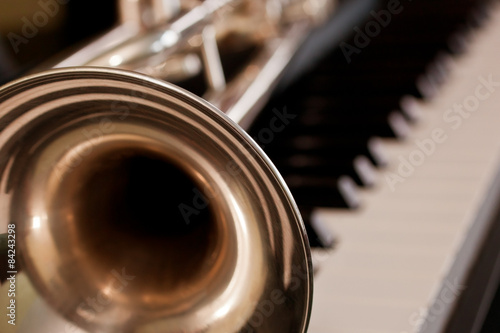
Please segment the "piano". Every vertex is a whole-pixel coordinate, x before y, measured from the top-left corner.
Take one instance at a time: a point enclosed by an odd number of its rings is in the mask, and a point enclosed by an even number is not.
[[[498,202],[500,191],[500,131],[497,124],[500,120],[500,68],[497,61],[500,48],[500,8],[496,2],[466,1],[380,1],[366,11],[365,18],[352,27],[351,33],[295,83],[275,95],[250,132],[270,156],[287,181],[307,221],[317,266],[310,333],[498,332],[498,298],[488,318],[488,311],[498,285],[500,262],[498,248],[484,255],[485,248],[498,241],[494,234],[498,234]],[[282,132],[276,133],[272,142],[259,133],[269,122],[275,108],[296,116]]]
[[[315,31],[299,50],[267,104],[248,132],[264,149],[284,177],[302,212],[313,251],[315,278],[312,315],[308,333],[377,333],[500,332],[500,221],[499,217],[500,187],[500,72],[500,4],[496,1],[474,0],[339,0],[338,9],[327,23]],[[1,75],[4,81],[18,75],[29,66],[28,62],[16,67],[16,59],[10,58],[11,66],[5,66],[7,57],[2,57]],[[276,117],[283,123],[274,127]]]

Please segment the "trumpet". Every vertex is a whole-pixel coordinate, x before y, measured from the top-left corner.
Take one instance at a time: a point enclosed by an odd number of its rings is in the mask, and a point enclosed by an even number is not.
[[[312,266],[309,245],[301,217],[286,184],[259,146],[245,133],[309,32],[326,19],[336,6],[330,0],[214,0],[162,1],[120,0],[120,25],[63,60],[54,61],[52,69],[15,80],[0,88],[0,229],[3,245],[9,256],[7,275],[1,287],[0,299],[8,317],[0,323],[1,331],[66,333],[71,332],[218,332],[306,332],[312,303]]]

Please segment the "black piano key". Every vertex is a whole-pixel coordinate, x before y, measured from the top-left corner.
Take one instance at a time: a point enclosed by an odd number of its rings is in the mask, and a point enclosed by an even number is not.
[[[305,134],[312,135],[320,133],[326,136],[331,133],[337,136],[346,136],[348,137],[356,133],[360,135],[366,135],[382,137],[403,139],[406,138],[409,132],[409,124],[403,115],[400,112],[394,111],[383,117],[378,121],[372,120],[365,120],[360,116],[358,121],[356,119],[349,121],[341,122],[337,122],[333,115],[330,120],[325,120],[324,122],[313,125],[303,125],[299,124],[300,120],[298,120],[294,126],[290,126],[289,133]]]
[[[418,101],[414,96],[410,95],[405,95],[400,98],[400,99],[399,103],[401,112],[409,122],[414,123],[418,121],[421,117],[421,114],[419,106]]]
[[[297,154],[284,158],[274,158],[273,160],[279,171],[283,174],[297,174],[311,176],[326,176],[324,177],[339,175],[337,176],[346,175],[350,177],[360,186],[372,186],[375,182],[375,176],[374,167],[367,157],[361,156],[357,156],[353,159],[340,159],[334,153],[326,156],[320,156],[309,154]]]
[[[267,148],[266,151],[271,157],[289,155],[296,153],[304,153],[316,156],[333,156],[340,159],[353,159],[359,155],[366,156],[375,166],[382,167],[387,164],[387,157],[383,149],[381,139],[377,137],[366,138],[362,136],[354,135],[350,137],[345,136],[343,137],[309,135],[299,135],[294,137],[290,137],[286,140],[278,140]]]
[[[463,54],[468,48],[470,44],[470,40],[469,29],[464,26],[462,26],[452,33],[448,38],[446,42],[447,48],[452,54],[457,55]]]
[[[340,98],[330,98],[319,95],[312,95],[302,102],[301,107],[307,110],[307,114],[329,109],[332,112],[340,110],[345,113],[354,113],[360,116],[364,116],[364,114],[388,114],[392,111],[400,111],[409,122],[416,122],[419,118],[415,108],[408,108],[409,105],[405,102],[412,95],[404,95],[405,99],[403,101],[401,95],[395,94],[390,95],[377,95],[363,96],[362,100],[360,99],[348,102]]]
[[[385,112],[388,110],[398,109],[400,95],[396,94],[378,95],[367,95],[361,100],[347,100],[341,96],[339,99],[331,96],[317,94],[313,93],[309,94],[307,98],[299,101],[299,105],[307,110],[326,109],[333,111],[342,109],[352,113],[353,111],[374,113],[379,112]]]
[[[334,98],[349,96],[355,97],[370,96],[382,94],[412,94],[419,97],[424,97],[416,84],[416,80],[420,74],[418,72],[412,73],[398,72],[391,76],[385,69],[384,73],[379,74],[363,73],[357,75],[353,73],[349,75],[349,79],[344,79],[339,77],[339,81],[334,83],[329,82],[328,79],[318,78],[315,82],[311,82],[308,86],[307,92]]]
[[[305,207],[301,206],[303,207],[299,207],[305,226],[309,241],[311,246],[321,248],[327,249],[331,249],[335,247],[338,242],[337,238],[322,222],[312,217],[313,211],[313,207]]]
[[[490,13],[491,1],[479,1],[470,12],[470,13],[467,19],[467,23],[474,29],[478,29],[482,27],[488,21],[490,17]]]
[[[433,75],[438,81],[438,83],[443,83],[448,77],[451,71],[452,64],[453,60],[451,55],[444,51],[439,51],[436,56],[433,60],[427,67],[426,71],[427,71],[429,75]]]
[[[357,208],[360,204],[357,188],[354,181],[347,176],[342,176],[338,178],[314,176],[290,175],[285,175],[285,181],[289,187],[292,194],[300,205],[324,207]]]

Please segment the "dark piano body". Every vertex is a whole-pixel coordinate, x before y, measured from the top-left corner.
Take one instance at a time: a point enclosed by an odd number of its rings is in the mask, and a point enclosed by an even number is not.
[[[321,226],[311,222],[309,218],[315,207],[334,207],[354,210],[364,203],[357,198],[356,189],[373,186],[383,180],[375,178],[373,171],[390,163],[380,148],[378,138],[391,138],[402,141],[418,120],[409,102],[413,99],[428,99],[439,93],[438,87],[447,79],[447,59],[467,52],[468,34],[481,28],[489,18],[489,10],[492,0],[378,0],[344,0],[339,2],[339,9],[328,23],[313,33],[298,53],[269,101],[249,131],[250,135],[263,147],[287,182],[303,214],[311,245],[317,248],[334,249],[337,239]],[[43,31],[29,43],[19,42],[18,46],[30,51],[16,54],[9,46],[9,39],[4,35],[0,45],[0,81],[4,82],[21,75],[54,53],[83,40],[111,26],[116,18],[112,1],[74,1],[68,3],[66,18],[57,30],[44,35]],[[449,322],[446,332],[472,332],[472,324],[480,318],[483,333],[500,332],[500,291],[493,297],[485,289],[486,281],[494,279],[497,286],[499,278],[492,267],[500,252],[500,219],[491,223],[490,237],[485,240],[475,265],[468,278],[468,288],[462,295]]]

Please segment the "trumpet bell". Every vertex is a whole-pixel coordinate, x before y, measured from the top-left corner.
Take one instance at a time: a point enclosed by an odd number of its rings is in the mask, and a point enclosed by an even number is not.
[[[312,275],[308,243],[298,210],[284,182],[270,161],[248,135],[211,104],[176,86],[136,73],[104,68],[68,68],[49,71],[13,82],[0,89],[0,196],[6,220],[15,225],[21,273],[28,276],[32,289],[23,288],[25,306],[47,306],[58,320],[42,320],[36,324],[38,332],[68,332],[57,327],[61,322],[87,332],[305,332],[311,307]]]

